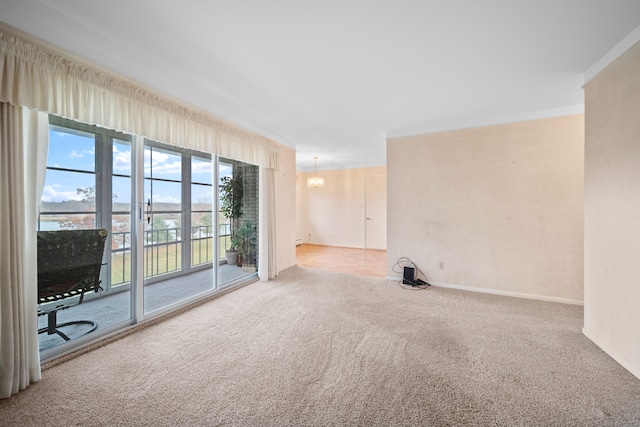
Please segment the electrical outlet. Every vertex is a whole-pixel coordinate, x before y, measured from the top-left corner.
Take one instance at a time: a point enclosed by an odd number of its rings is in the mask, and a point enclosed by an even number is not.
[[[439,269],[442,269],[443,271],[444,267],[444,262],[440,261],[439,264]]]

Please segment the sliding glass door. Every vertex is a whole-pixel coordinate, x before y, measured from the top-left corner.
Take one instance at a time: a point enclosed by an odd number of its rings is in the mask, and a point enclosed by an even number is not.
[[[108,233],[101,266],[100,284],[97,291],[56,302],[52,305],[39,304],[40,346],[44,359],[136,323],[146,318],[164,313],[215,291],[257,277],[258,243],[258,167],[230,159],[219,159],[214,156],[152,141],[95,126],[51,116],[49,154],[43,194],[40,206],[39,231],[103,229]],[[237,210],[231,215],[227,209],[225,192],[234,185]],[[59,325],[69,340],[56,333],[50,334],[52,322]],[[56,316],[44,316],[52,306]]]
[[[214,289],[213,236],[212,212],[213,192],[213,161],[207,155],[147,141],[144,150],[144,197],[146,211],[144,221],[144,314],[151,313]]]

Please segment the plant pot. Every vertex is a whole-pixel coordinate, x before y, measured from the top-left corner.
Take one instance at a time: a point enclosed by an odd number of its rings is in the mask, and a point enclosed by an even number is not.
[[[236,265],[237,261],[237,254],[235,251],[231,251],[227,250],[226,252],[226,256],[227,264],[230,265]]]

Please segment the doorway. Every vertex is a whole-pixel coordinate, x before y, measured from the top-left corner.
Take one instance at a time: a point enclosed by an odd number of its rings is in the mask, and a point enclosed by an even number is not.
[[[387,226],[387,213],[386,180],[386,176],[377,176],[373,177],[365,177],[365,249],[371,249],[386,250],[387,246],[387,240],[386,236]]]

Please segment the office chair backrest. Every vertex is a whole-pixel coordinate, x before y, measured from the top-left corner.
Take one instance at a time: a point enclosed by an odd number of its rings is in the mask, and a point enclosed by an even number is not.
[[[79,295],[83,296],[86,291],[98,291],[100,282],[100,273],[105,243],[108,234],[106,229],[91,229],[89,230],[75,230],[41,231],[37,233],[38,303],[41,304]]]

